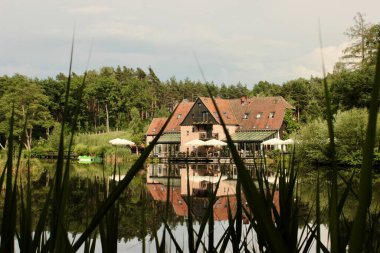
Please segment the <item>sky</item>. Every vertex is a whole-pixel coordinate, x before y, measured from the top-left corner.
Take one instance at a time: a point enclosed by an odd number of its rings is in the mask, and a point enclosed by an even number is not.
[[[357,12],[364,13],[366,21],[373,23],[380,23],[380,1],[376,0],[321,0],[317,1],[301,0],[216,0],[202,1],[162,0],[158,1],[72,0],[59,1],[43,0],[0,0],[0,75],[24,74],[30,77],[42,78],[68,72],[71,42],[74,32],[75,38],[73,72],[83,73],[88,65],[88,69],[98,69],[104,66],[124,66],[132,68],[140,67],[146,71],[151,66],[162,82],[174,77],[178,80],[188,79],[196,81],[203,79],[197,64],[197,58],[207,81],[212,81],[217,84],[235,84],[240,82],[250,87],[260,81],[267,81],[281,84],[289,80],[301,77],[321,76],[321,57],[318,30],[318,22],[321,27],[325,62],[327,71],[332,71],[334,64],[342,54],[342,50],[351,43],[343,33],[354,24],[353,18]]]

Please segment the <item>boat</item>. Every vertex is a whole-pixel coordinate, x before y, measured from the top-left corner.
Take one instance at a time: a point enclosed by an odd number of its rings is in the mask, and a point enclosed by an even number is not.
[[[97,156],[78,156],[78,162],[82,164],[101,163],[102,162],[102,158]]]

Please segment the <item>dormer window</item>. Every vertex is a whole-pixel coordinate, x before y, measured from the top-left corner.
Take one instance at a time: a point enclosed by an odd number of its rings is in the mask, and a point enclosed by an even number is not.
[[[243,118],[244,119],[248,119],[249,113],[244,113]]]
[[[259,112],[258,114],[257,112],[256,119],[260,119],[262,116],[263,112]]]
[[[268,118],[274,118],[275,112],[270,112]]]

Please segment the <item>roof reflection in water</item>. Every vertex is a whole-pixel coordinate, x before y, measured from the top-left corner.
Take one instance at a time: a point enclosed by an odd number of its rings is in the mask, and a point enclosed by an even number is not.
[[[186,202],[187,188],[187,171],[186,166],[189,166],[189,176],[190,194],[192,197],[192,213],[197,217],[202,217],[207,210],[209,198],[208,198],[210,189],[215,190],[217,182],[220,180],[219,187],[217,193],[217,200],[213,206],[214,220],[228,220],[228,200],[230,204],[232,215],[235,216],[237,206],[235,193],[236,189],[236,166],[229,164],[170,164],[170,169],[168,164],[149,164],[147,170],[147,187],[152,197],[156,201],[166,202],[169,189],[169,200],[176,215],[186,217],[188,214],[188,207]],[[278,193],[276,192],[273,200],[278,211]],[[242,204],[247,208],[245,199],[243,194],[242,199]],[[170,175],[170,187],[167,186],[167,180]]]

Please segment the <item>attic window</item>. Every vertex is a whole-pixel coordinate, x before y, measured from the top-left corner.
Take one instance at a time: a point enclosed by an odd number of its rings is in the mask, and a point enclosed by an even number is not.
[[[275,112],[270,112],[268,118],[274,118]]]
[[[244,113],[243,118],[244,119],[248,119],[249,113]]]
[[[198,102],[198,107],[202,106],[201,105],[201,102]]]
[[[177,119],[180,119],[182,116],[182,114],[178,114]]]
[[[258,114],[257,112],[256,119],[260,119],[262,116],[263,112],[259,112]]]

